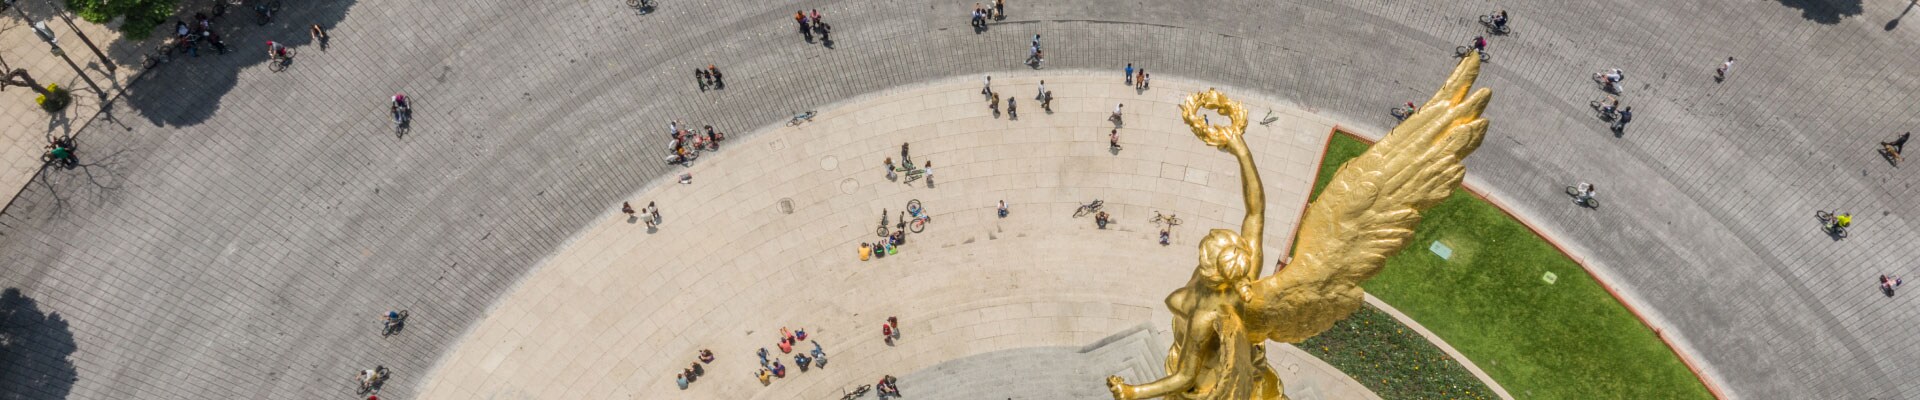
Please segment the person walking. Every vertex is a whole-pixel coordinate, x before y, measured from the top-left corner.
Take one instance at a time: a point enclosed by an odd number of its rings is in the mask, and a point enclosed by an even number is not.
[[[1000,96],[996,93],[992,93],[991,95],[989,107],[996,116],[999,114],[999,110]]]
[[[1632,119],[1631,105],[1626,107],[1622,107],[1618,112],[1618,115],[1612,127],[1613,130],[1618,131],[1622,130]]]
[[[1145,76],[1146,74],[1144,68],[1139,68],[1136,72],[1133,82],[1136,87],[1144,84]]]
[[[710,80],[708,72],[705,69],[697,68],[695,70],[696,79],[698,84],[699,90],[706,91],[709,86]]]
[[[1133,80],[1135,69],[1132,63],[1128,63],[1125,68],[1125,71],[1123,75],[1125,82],[1128,86],[1132,86],[1134,81]]]
[[[1120,123],[1122,120],[1122,114],[1124,103],[1117,105],[1110,117],[1110,120],[1116,123]]]
[[[724,89],[724,84],[722,72],[713,64],[709,64],[708,71],[709,76],[712,81],[712,84],[715,89]]]
[[[911,159],[909,155],[909,147],[908,143],[903,143],[901,148],[902,164],[907,165],[911,165]]]
[[[995,0],[994,4],[994,8],[997,19],[1004,19],[1005,17],[1004,11],[1005,1],[1003,0]]]
[[[1041,105],[1044,111],[1048,113],[1052,113],[1051,107],[1050,107],[1053,96],[1051,91],[1045,91],[1042,95]]]
[[[1110,131],[1110,150],[1117,152],[1122,149],[1122,148],[1118,141],[1119,140],[1117,130],[1117,128]]]
[[[980,93],[984,96],[992,94],[991,83],[991,76],[987,74],[984,78],[983,88]]]
[[[933,170],[930,161],[925,162],[922,170],[924,178],[929,182],[931,182],[933,175]]]
[[[1889,142],[1882,142],[1883,148],[1887,150],[1892,155],[1897,159],[1900,158],[1905,144],[1908,140],[1912,132],[1905,132],[1894,140]]]
[[[1007,104],[1007,113],[1010,118],[1017,118],[1016,105],[1017,99],[1009,98]]]
[[[1717,69],[1716,80],[1724,80],[1729,72],[1735,60],[1734,57],[1728,57],[1726,61]]]
[[[647,222],[649,227],[656,226],[660,221],[661,217],[658,208],[654,202],[650,201],[643,211],[647,216],[651,217]]]
[[[1036,100],[1044,99],[1046,92],[1047,92],[1044,79],[1039,82],[1038,88],[1036,94]]]
[[[888,180],[895,180],[897,177],[895,170],[896,169],[891,157],[887,157],[884,161],[884,167],[886,171],[886,176]]]
[[[970,25],[976,28],[984,27],[986,22],[986,13],[984,8],[981,3],[976,3],[975,7],[971,15]]]
[[[632,218],[635,214],[635,210],[631,206],[629,202],[623,202],[622,207],[622,212],[628,216]]]

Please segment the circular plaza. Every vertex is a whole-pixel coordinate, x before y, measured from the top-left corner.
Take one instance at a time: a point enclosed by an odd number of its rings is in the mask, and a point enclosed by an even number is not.
[[[1459,369],[1478,398],[1543,398],[1686,393],[1673,397],[1900,398],[1916,396],[1911,298],[1877,281],[1914,274],[1914,177],[1885,143],[1911,128],[1915,30],[1901,24],[1912,2],[1772,1],[1725,7],[1659,3],[1162,2],[1007,2],[1004,15],[970,23],[971,3],[830,2],[787,4],[658,1],[641,11],[616,1],[539,5],[489,0],[457,5],[407,0],[288,4],[270,24],[233,23],[221,32],[240,49],[272,39],[297,51],[283,64],[255,51],[206,52],[139,69],[156,40],[103,39],[117,72],[97,71],[108,97],[75,96],[89,113],[19,114],[3,129],[76,141],[77,165],[24,163],[0,221],[0,399],[359,398],[354,374],[378,365],[390,371],[377,388],[380,399],[834,398],[890,375],[908,398],[1108,398],[1105,375],[1140,383],[1166,375],[1170,292],[1191,275],[1201,237],[1242,223],[1240,171],[1232,158],[1195,140],[1177,107],[1187,95],[1216,87],[1251,109],[1246,138],[1266,186],[1268,259],[1282,258],[1329,159],[1350,139],[1378,140],[1398,123],[1388,109],[1428,98],[1458,62],[1453,49],[1485,35],[1488,55],[1475,86],[1492,89],[1485,140],[1466,162],[1465,189],[1574,264],[1478,275],[1548,295],[1590,286],[1689,381],[1682,386],[1626,387],[1540,365],[1582,365],[1580,326],[1552,326],[1550,299],[1513,300],[1459,322],[1428,317],[1451,297],[1497,298],[1418,287],[1396,272],[1450,279],[1521,250],[1456,238],[1412,242],[1404,252],[1441,261],[1435,270],[1390,270],[1370,303]],[[1407,387],[1383,388],[1324,340],[1296,346],[1269,342],[1268,360],[1293,398],[1399,398]],[[688,163],[667,163],[675,143],[669,124],[700,132],[710,124],[726,138]],[[929,217],[886,257],[863,256],[860,245],[885,240],[914,200]],[[1612,96],[1636,114],[1617,130],[1588,104]],[[794,9],[823,13],[831,37],[795,31]],[[1855,219],[1844,236],[1824,228],[1813,211],[1847,211]],[[387,103],[396,92],[410,98],[411,122],[396,131]],[[1512,14],[1511,32],[1494,35],[1476,18],[1500,9]],[[1562,188],[1591,182],[1602,207],[1576,205]],[[11,65],[49,65],[38,47],[4,53]],[[817,344],[828,361],[803,371],[792,362]],[[383,336],[382,313],[408,309],[406,323]],[[763,382],[760,349],[789,369]],[[25,30],[0,32],[3,43],[44,46]],[[1625,72],[1619,86],[1603,89],[1592,77],[1615,67]],[[1111,222],[1075,212],[1097,199]],[[1147,88],[1124,76],[1130,67],[1153,75]],[[675,378],[696,363],[705,370],[684,386]],[[327,43],[307,39],[309,24],[328,31]],[[934,172],[885,170],[905,160]],[[1670,382],[1622,372],[1621,382]],[[724,86],[694,72],[724,70]],[[182,1],[183,19],[208,4]],[[1537,332],[1470,327],[1535,325]],[[22,7],[26,19],[41,20],[48,10]],[[1160,213],[1184,220],[1170,227],[1151,219]],[[810,336],[780,348],[791,329]]]

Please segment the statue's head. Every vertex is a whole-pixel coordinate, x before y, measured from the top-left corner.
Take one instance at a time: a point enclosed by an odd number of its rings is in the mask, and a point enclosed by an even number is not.
[[[1198,271],[1210,288],[1219,291],[1223,291],[1245,277],[1253,262],[1252,255],[1243,238],[1233,231],[1221,229],[1213,229],[1200,241]]]

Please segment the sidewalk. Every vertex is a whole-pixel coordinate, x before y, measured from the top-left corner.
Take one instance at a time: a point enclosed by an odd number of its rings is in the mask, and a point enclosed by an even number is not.
[[[11,87],[0,93],[0,198],[8,202],[33,179],[41,166],[40,157],[51,137],[76,134],[97,115],[103,102],[101,96],[90,88],[65,61],[51,53],[48,46],[34,32],[29,22],[20,17],[21,10],[37,21],[45,21],[65,53],[84,69],[109,97],[117,96],[139,73],[138,60],[147,43],[126,43],[115,45],[121,35],[106,26],[92,23],[70,16],[92,42],[115,61],[116,70],[111,72],[73,31],[54,14],[54,8],[45,1],[18,1],[0,15],[0,56],[10,68],[25,69],[40,84],[56,84],[71,91],[73,103],[58,113],[49,113],[42,110],[35,101],[37,94],[27,88]],[[161,27],[171,30],[171,24]],[[83,148],[80,154],[85,162]]]

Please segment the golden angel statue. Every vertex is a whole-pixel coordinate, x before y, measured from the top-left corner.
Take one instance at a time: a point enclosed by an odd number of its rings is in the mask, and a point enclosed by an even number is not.
[[[1445,199],[1464,177],[1463,159],[1479,146],[1489,123],[1480,117],[1492,93],[1488,88],[1470,92],[1479,71],[1479,57],[1467,56],[1430,100],[1363,154],[1342,165],[1304,217],[1291,264],[1262,279],[1261,274],[1265,198],[1255,165],[1243,138],[1247,119],[1243,107],[1214,89],[1190,95],[1182,106],[1183,117],[1199,140],[1233,154],[1239,161],[1247,212],[1241,232],[1213,229],[1200,243],[1198,266],[1187,284],[1165,299],[1173,317],[1174,340],[1166,362],[1167,376],[1151,383],[1130,386],[1117,376],[1108,377],[1108,387],[1116,400],[1162,397],[1173,399],[1285,399],[1280,382],[1265,360],[1265,341],[1297,343],[1320,333],[1357,310],[1364,298],[1360,283],[1380,272],[1388,258],[1405,247],[1425,210]],[[1200,113],[1212,111],[1229,117],[1230,125],[1209,125]]]

